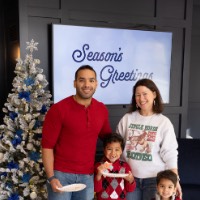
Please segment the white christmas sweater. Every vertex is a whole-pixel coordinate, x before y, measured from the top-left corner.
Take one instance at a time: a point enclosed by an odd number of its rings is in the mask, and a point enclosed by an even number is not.
[[[173,126],[169,119],[165,116],[161,114],[154,114],[150,116],[143,116],[137,111],[125,114],[120,121],[117,127],[116,132],[122,135],[126,143],[124,151],[122,157],[130,166],[135,177],[140,178],[145,178],[156,177],[158,172],[166,169],[170,169],[177,168],[177,160],[178,152],[177,150],[178,146]]]

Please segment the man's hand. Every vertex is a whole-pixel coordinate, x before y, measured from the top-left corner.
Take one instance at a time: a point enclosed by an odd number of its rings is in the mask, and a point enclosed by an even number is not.
[[[63,192],[59,190],[60,189],[57,189],[63,187],[58,179],[55,178],[51,180],[50,184],[52,188],[53,191],[56,192]]]

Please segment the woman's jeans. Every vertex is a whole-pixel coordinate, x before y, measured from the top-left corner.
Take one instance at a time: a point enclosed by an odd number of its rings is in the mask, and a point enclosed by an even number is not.
[[[62,185],[65,186],[67,185],[81,183],[86,185],[86,188],[80,191],[76,192],[65,192],[59,193],[61,192],[53,192],[53,191],[50,184],[48,183],[47,182],[48,200],[93,200],[94,196],[94,189],[93,178],[93,174],[89,175],[83,174],[77,174],[65,173],[58,171],[55,170],[54,173],[55,177],[58,178]]]
[[[136,184],[136,189],[132,192],[128,192],[126,197],[127,199],[128,200],[152,200],[150,199],[155,198],[156,190],[156,178],[147,178],[143,179],[135,178]]]

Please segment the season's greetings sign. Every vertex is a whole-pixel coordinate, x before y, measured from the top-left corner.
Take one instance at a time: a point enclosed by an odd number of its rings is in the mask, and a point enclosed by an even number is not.
[[[129,104],[131,101],[132,93],[132,89],[137,80],[144,78],[151,78],[158,86],[165,103],[169,102],[170,73],[172,38],[172,33],[166,32],[161,32],[145,31],[121,29],[76,26],[64,25],[53,25],[53,85],[54,103],[70,95],[75,94],[75,90],[73,84],[75,71],[82,65],[91,65],[97,73],[98,87],[94,97],[98,100],[106,104]]]

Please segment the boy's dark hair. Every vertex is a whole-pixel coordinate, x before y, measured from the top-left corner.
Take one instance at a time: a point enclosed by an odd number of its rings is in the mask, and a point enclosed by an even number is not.
[[[162,179],[166,179],[172,181],[175,187],[176,187],[178,179],[177,174],[170,170],[165,170],[160,172],[157,174],[156,180],[157,184],[158,185]]]
[[[109,144],[113,142],[119,142],[123,152],[125,145],[125,143],[123,138],[120,134],[114,133],[110,133],[112,134],[108,134],[104,137],[103,142],[103,149],[104,147],[104,150],[108,143]]]
[[[79,71],[87,69],[93,71],[95,74],[95,78],[97,76],[96,73],[97,72],[93,69],[94,68],[89,65],[83,65],[79,67],[75,73],[75,80],[77,80],[78,75]]]

